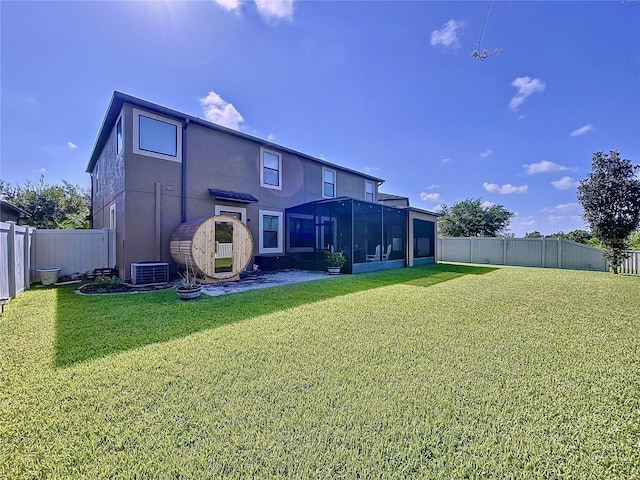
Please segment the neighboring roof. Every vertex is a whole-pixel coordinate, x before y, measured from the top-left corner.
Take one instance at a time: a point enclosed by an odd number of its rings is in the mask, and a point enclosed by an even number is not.
[[[261,145],[304,158],[324,165],[361,176],[379,183],[384,183],[383,179],[368,174],[344,167],[280,145],[223,126],[143,100],[115,90],[104,118],[85,172],[91,173],[108,139],[113,126],[117,120],[125,103],[182,121],[192,123]]]
[[[211,188],[208,192],[215,198],[221,200],[228,200],[237,202],[244,203],[258,202],[258,199],[254,196],[248,193],[236,192],[223,190],[219,189],[215,189]]]
[[[411,211],[432,215],[437,217],[441,217],[444,215],[441,213],[435,212],[417,208],[415,207],[404,207],[404,209]]]
[[[379,201],[398,200],[408,200],[408,197],[398,195],[390,194],[379,192],[378,195],[378,199]]]
[[[4,198],[0,198],[0,204],[2,209],[4,210],[8,210],[12,211],[20,216],[26,217],[30,217],[32,215],[31,214],[7,201]]]

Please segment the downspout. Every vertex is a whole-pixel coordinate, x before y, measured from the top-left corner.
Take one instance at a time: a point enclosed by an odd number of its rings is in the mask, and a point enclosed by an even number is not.
[[[181,199],[181,221],[182,223],[186,222],[187,212],[187,198],[186,194],[187,182],[187,136],[187,127],[190,122],[189,118],[185,118],[185,120],[182,124],[182,174]]]
[[[94,220],[94,186],[93,175],[90,175],[91,190],[90,205],[90,210],[89,219],[90,223],[89,228],[93,230]],[[95,165],[94,168],[95,170]]]

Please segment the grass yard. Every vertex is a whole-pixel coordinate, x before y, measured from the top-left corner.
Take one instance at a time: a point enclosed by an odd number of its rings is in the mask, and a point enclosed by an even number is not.
[[[34,288],[11,301],[0,320],[0,478],[599,478],[640,478],[640,277],[587,272],[511,267],[497,268],[442,264],[433,266],[357,275],[179,303],[173,291],[128,295],[76,296],[70,288]]]

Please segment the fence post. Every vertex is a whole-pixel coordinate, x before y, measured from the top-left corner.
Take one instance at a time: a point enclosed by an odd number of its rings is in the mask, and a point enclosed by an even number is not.
[[[473,237],[469,237],[470,249],[470,263],[474,263],[473,254]]]
[[[507,265],[507,237],[503,237],[503,265]]]
[[[31,234],[30,227],[25,227],[23,249],[23,267],[24,289],[26,290],[30,289],[30,256]]]
[[[15,247],[15,222],[8,222],[9,226],[9,229],[7,237],[7,241],[8,273],[8,286],[9,298],[15,298],[17,294],[16,280],[15,273],[16,268]]]
[[[544,235],[543,237],[541,237],[542,244],[541,253],[542,258],[541,259],[541,265],[543,268],[546,267],[546,243]]]
[[[557,261],[558,263],[557,268],[561,269],[562,268],[562,240],[559,236],[558,239],[558,244]]]

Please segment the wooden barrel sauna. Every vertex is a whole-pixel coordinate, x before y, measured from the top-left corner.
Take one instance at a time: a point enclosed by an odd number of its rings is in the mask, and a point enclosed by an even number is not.
[[[218,215],[208,218],[201,218],[183,223],[171,234],[170,245],[171,255],[178,266],[184,269],[188,266],[194,269],[196,273],[205,277],[207,283],[225,281],[238,280],[240,272],[246,268],[253,256],[253,239],[250,231],[239,219],[224,215]]]

